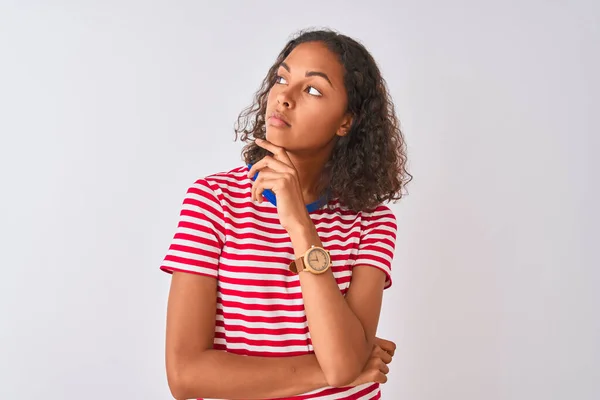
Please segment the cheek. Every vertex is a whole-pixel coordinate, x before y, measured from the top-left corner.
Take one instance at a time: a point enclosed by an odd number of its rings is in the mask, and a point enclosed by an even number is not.
[[[268,92],[267,97],[267,106],[268,106],[274,102],[276,97],[275,89],[274,91],[273,88]]]
[[[320,136],[330,134],[334,134],[341,117],[336,109],[327,104],[316,101],[305,109],[302,118],[304,127],[306,127]]]

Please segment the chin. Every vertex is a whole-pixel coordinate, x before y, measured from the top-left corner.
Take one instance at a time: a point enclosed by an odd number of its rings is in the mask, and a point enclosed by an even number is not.
[[[286,148],[286,145],[290,144],[285,140],[289,138],[289,134],[287,134],[281,130],[271,127],[267,127],[265,136],[266,140],[277,146]]]

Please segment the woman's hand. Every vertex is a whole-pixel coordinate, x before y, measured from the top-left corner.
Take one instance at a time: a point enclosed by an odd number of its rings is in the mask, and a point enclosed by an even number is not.
[[[277,203],[277,210],[280,222],[287,232],[307,226],[312,222],[306,208],[303,197],[298,177],[298,173],[291,161],[284,148],[276,146],[268,141],[260,139],[256,139],[256,144],[272,153],[274,156],[266,156],[251,167],[248,176],[252,177],[258,172],[260,172],[252,187],[252,199],[262,204],[263,198],[262,194],[265,189],[269,189],[275,194]]]
[[[382,384],[387,382],[387,374],[389,370],[388,364],[390,363],[395,352],[396,346],[393,342],[380,338],[376,338],[374,346],[370,357],[358,378],[349,385],[352,386],[356,386],[368,383],[378,383]]]

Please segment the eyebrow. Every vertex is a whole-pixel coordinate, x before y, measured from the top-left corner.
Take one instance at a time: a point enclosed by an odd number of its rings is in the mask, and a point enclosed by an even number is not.
[[[324,78],[329,84],[333,89],[333,85],[328,76],[328,75],[323,72],[315,71],[306,71],[305,76],[305,77],[318,76]],[[280,66],[287,70],[291,74],[291,70],[289,66],[284,62],[282,62]]]

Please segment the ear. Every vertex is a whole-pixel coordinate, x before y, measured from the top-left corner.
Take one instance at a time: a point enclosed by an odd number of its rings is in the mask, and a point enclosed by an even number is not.
[[[352,125],[353,119],[353,118],[352,114],[348,113],[343,117],[342,122],[336,133],[336,135],[342,137],[347,135]]]

